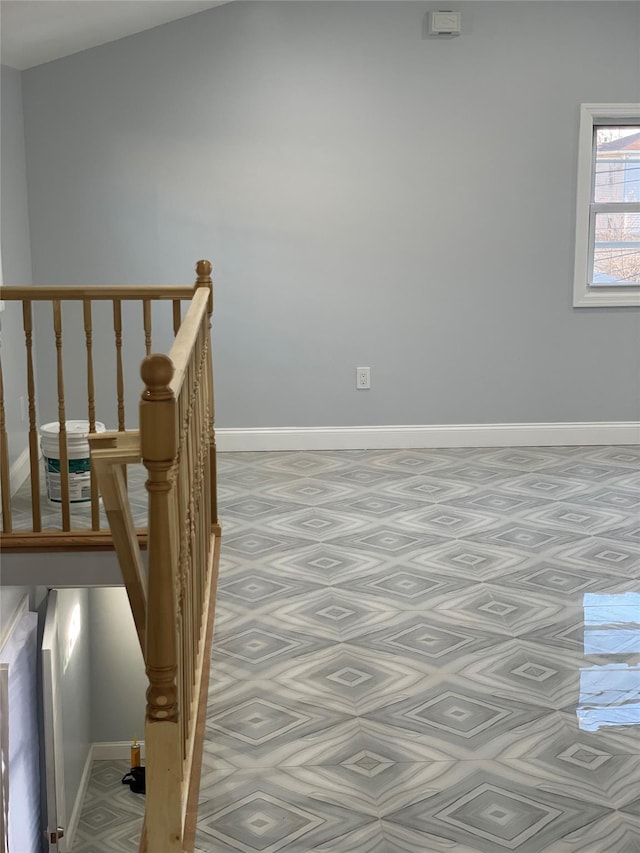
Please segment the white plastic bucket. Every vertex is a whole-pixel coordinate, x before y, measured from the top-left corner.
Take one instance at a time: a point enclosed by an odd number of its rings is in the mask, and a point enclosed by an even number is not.
[[[89,503],[91,499],[90,482],[90,452],[88,440],[89,430],[89,422],[85,420],[66,420],[69,492],[70,503]],[[40,426],[40,442],[43,456],[48,499],[55,503],[61,503],[60,447],[59,442],[59,425],[57,421]],[[96,421],[95,428],[96,433],[105,432],[105,424]]]

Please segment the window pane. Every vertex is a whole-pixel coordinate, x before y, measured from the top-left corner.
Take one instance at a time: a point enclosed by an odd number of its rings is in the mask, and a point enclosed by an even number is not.
[[[640,285],[640,213],[596,213],[594,253],[594,272],[592,284],[596,286],[617,285]]]
[[[601,126],[596,128],[596,152],[594,198],[594,202],[640,202],[640,126]]]

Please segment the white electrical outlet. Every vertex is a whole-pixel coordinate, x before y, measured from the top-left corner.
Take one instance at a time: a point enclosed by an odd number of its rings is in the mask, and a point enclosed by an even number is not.
[[[356,388],[360,390],[371,389],[370,367],[356,367]]]

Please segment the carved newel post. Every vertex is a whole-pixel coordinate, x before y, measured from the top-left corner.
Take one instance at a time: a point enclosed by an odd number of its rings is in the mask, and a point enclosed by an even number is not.
[[[169,386],[174,372],[173,364],[166,355],[152,355],[144,359],[141,368],[141,376],[146,386],[140,408],[140,422],[143,445],[141,449],[143,462],[148,471],[149,515],[153,525],[149,530],[149,542],[148,621],[146,659],[150,685],[147,691],[147,715],[150,720],[176,720],[178,716],[176,677],[177,669],[175,628],[176,624],[171,555],[174,551],[174,534],[169,522],[171,513],[169,503],[171,487],[169,475],[176,451],[176,419],[174,394]]]
[[[181,806],[182,762],[179,717],[177,678],[177,636],[174,569],[177,564],[175,514],[172,510],[172,465],[177,453],[177,423],[175,394],[170,385],[175,371],[171,361],[166,355],[151,355],[144,360],[141,367],[141,376],[146,386],[140,406],[141,456],[149,475],[146,484],[149,496],[148,580],[148,611],[145,661],[148,680],[145,737],[147,744],[146,774],[147,808],[145,825],[147,850],[168,853],[181,850],[182,824]]]

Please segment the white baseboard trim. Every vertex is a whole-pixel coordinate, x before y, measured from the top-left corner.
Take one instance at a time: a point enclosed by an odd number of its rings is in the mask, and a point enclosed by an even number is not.
[[[87,755],[73,809],[66,828],[66,849],[72,850],[76,832],[81,816],[84,802],[90,779],[93,760],[93,746],[91,744]]]
[[[332,427],[286,428],[224,428],[216,430],[216,444],[219,452],[244,451],[269,451],[432,448],[464,447],[541,446],[619,445],[640,444],[640,422],[611,422],[445,425]]]
[[[126,741],[120,742],[95,742],[92,747],[94,760],[130,760],[131,752],[130,754],[131,742]],[[141,759],[144,759],[145,755],[144,742],[139,740],[141,751]]]
[[[10,467],[10,489],[13,496],[23,484],[30,477],[30,458],[29,449],[27,446],[21,453]]]

